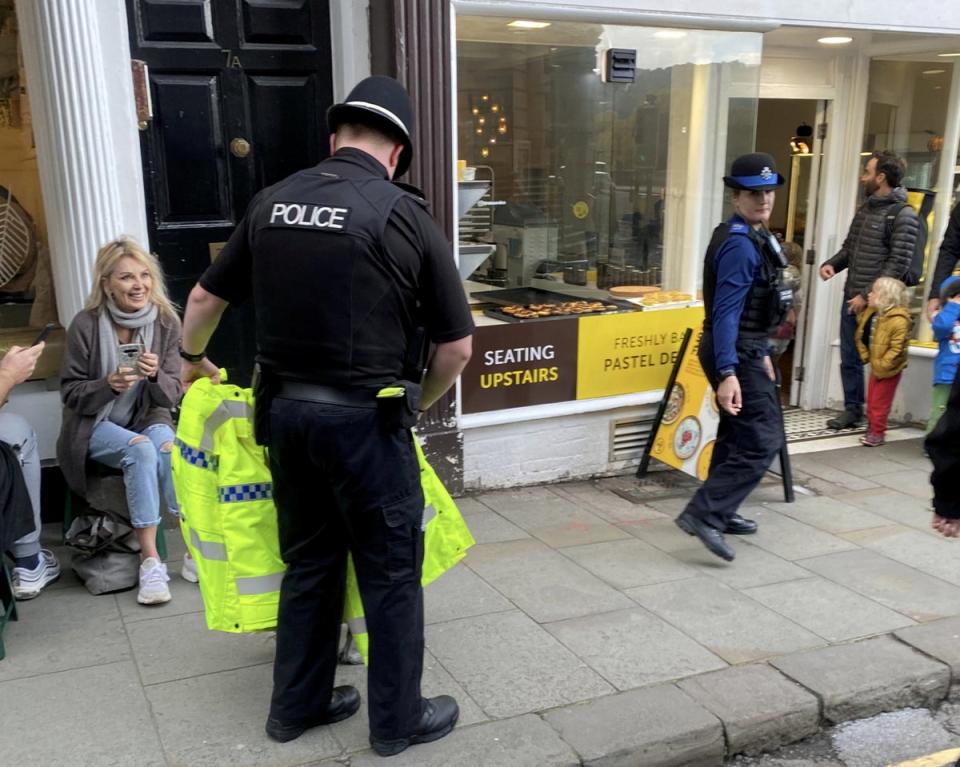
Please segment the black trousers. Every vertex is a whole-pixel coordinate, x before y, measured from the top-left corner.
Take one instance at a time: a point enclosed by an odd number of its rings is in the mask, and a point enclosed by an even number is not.
[[[417,461],[409,430],[382,431],[376,410],[277,398],[270,407],[270,459],[278,517],[281,554],[288,567],[281,586],[271,715],[291,723],[322,716],[330,700],[334,683],[343,606],[347,552],[352,554],[364,608],[370,642],[368,704],[371,736],[388,740],[409,735],[424,711],[420,685],[423,661],[423,607],[421,581],[423,550],[422,518],[424,506]]]
[[[936,426],[926,438],[925,446],[933,464],[933,470],[931,477],[934,498],[933,502],[934,510],[938,515],[952,519],[960,519],[960,458],[960,374],[955,379],[951,389],[946,408]]]
[[[685,511],[722,531],[746,498],[758,485],[784,442],[783,424],[777,399],[778,394],[775,382],[770,380],[764,368],[765,341],[738,343],[739,364],[737,370],[742,396],[742,410],[734,417],[721,408],[718,430],[707,478],[690,501]],[[712,332],[704,331],[698,351],[700,362],[714,390],[719,386],[715,362]]]

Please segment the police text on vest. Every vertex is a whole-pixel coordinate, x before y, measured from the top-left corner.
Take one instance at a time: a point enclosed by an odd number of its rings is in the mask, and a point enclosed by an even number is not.
[[[269,223],[300,227],[336,230],[343,230],[350,212],[350,208],[290,202],[275,202],[272,207]]]

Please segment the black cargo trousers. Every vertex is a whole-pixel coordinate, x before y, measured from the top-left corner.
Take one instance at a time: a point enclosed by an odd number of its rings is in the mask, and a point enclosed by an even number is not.
[[[278,518],[281,555],[288,567],[281,586],[271,716],[291,723],[322,717],[332,695],[343,612],[347,553],[352,555],[362,599],[369,638],[368,707],[372,738],[391,739],[407,736],[418,725],[424,711],[420,685],[424,645],[423,604],[421,582],[423,551],[422,520],[424,505],[417,460],[410,430],[381,428],[377,409],[277,398],[271,404],[269,456]]]
[[[767,353],[767,339],[750,339],[737,342],[738,363],[737,374],[741,389],[742,409],[735,417],[720,408],[719,425],[707,478],[697,491],[686,508],[687,512],[722,532],[742,503],[761,481],[785,440],[776,384],[769,377],[764,366],[764,357]],[[705,330],[702,335],[698,352],[701,365],[714,391],[719,387],[712,332]]]

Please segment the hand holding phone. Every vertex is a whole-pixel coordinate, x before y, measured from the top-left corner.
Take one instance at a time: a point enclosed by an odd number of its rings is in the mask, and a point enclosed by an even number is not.
[[[31,345],[35,346],[45,341],[47,337],[52,330],[56,328],[56,323],[47,323],[41,330]]]
[[[131,344],[120,344],[118,347],[118,370],[122,369],[126,369],[134,373],[139,373],[139,364],[140,358],[144,351],[142,344],[136,343]]]

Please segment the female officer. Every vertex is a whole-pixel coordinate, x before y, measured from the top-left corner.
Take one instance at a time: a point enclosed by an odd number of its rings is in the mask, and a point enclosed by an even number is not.
[[[736,513],[741,503],[757,485],[785,440],[773,367],[769,355],[767,335],[781,323],[791,303],[791,292],[782,284],[786,261],[776,240],[765,228],[773,208],[776,188],[785,183],[769,154],[753,153],[736,158],[723,183],[732,190],[733,216],[715,229],[705,257],[703,279],[705,317],[697,355],[720,405],[720,421],[708,476],[675,523],[689,534],[698,537],[712,553],[730,562],[736,557],[722,533],[747,534],[756,532],[757,524]]]

